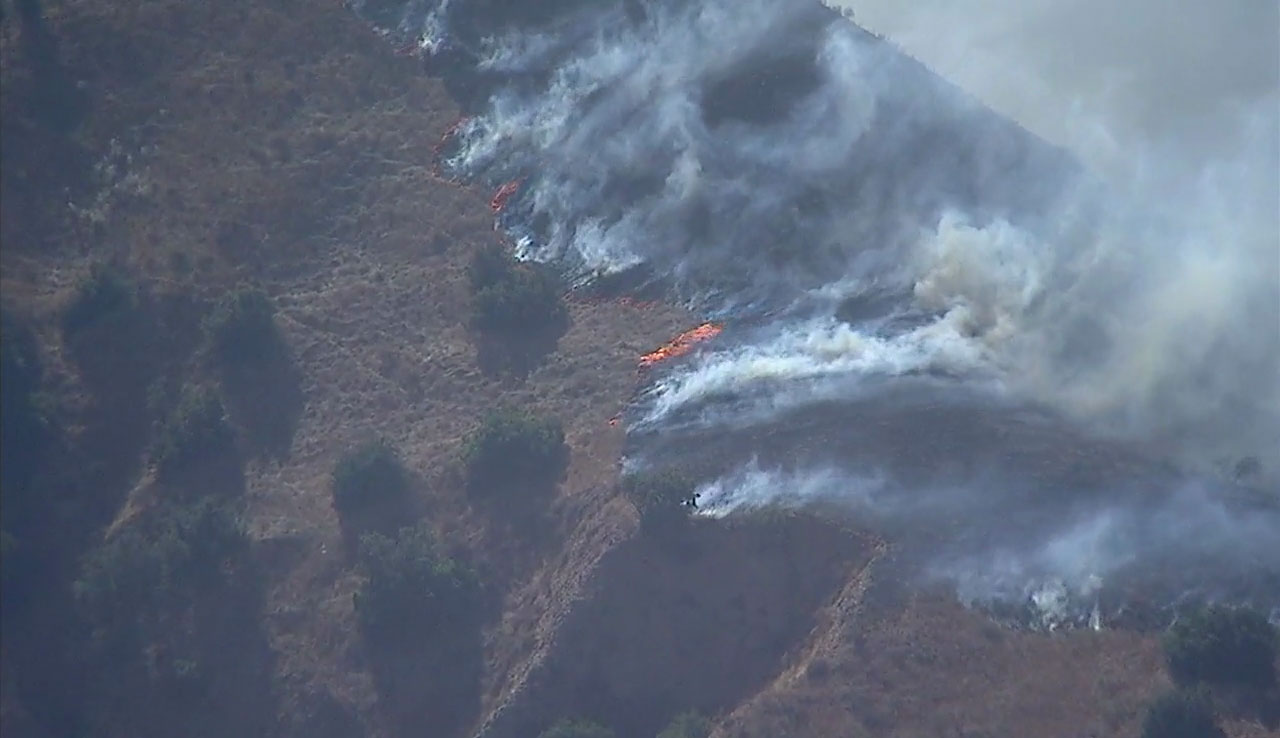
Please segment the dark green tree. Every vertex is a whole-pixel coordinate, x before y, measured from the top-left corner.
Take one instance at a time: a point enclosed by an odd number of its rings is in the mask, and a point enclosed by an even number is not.
[[[712,728],[711,722],[697,711],[689,711],[681,714],[674,718],[671,723],[658,734],[656,738],[706,738],[710,735]]]
[[[235,449],[235,434],[227,420],[223,403],[215,391],[202,387],[187,387],[183,391],[177,407],[161,427],[153,452],[158,476],[162,479],[171,479],[181,472],[206,461],[223,459]]]
[[[356,609],[367,636],[382,643],[392,643],[415,634],[428,637],[450,626],[468,621],[473,615],[479,587],[476,574],[462,563],[443,554],[429,528],[420,526],[402,528],[394,537],[372,532],[361,537],[359,557],[367,579],[355,598]]]
[[[364,443],[345,455],[338,463],[333,471],[332,478],[335,507],[341,512],[350,511],[378,500],[399,497],[408,489],[408,474],[395,449],[383,441],[377,440]]]
[[[1248,608],[1211,606],[1181,618],[1171,626],[1164,638],[1163,645],[1170,673],[1179,684],[1207,683],[1240,684],[1268,687],[1276,683],[1275,663],[1277,644],[1277,631],[1262,613]]]
[[[263,364],[279,357],[283,344],[275,322],[275,309],[267,295],[259,289],[243,288],[227,293],[206,317],[203,324],[206,341],[214,357],[225,367]]]
[[[1211,699],[1206,692],[1198,690],[1176,690],[1161,695],[1149,705],[1143,721],[1141,738],[1226,738],[1218,724]]]
[[[91,326],[110,325],[113,321],[118,322],[130,316],[137,307],[138,302],[136,286],[115,268],[104,266],[94,266],[87,278],[78,285],[76,293],[64,309],[62,315],[62,327],[64,335],[69,338],[76,336]]]
[[[84,557],[79,575],[74,584],[75,594],[93,620],[109,619],[151,608],[176,589],[185,588],[218,577],[223,563],[247,544],[239,518],[227,507],[207,497],[188,504],[169,504],[121,526]]]
[[[464,442],[463,457],[470,485],[476,490],[521,483],[543,485],[555,482],[563,475],[568,462],[568,454],[563,427],[557,419],[536,416],[528,411],[503,409],[489,413],[477,428],[467,436]]]
[[[508,279],[516,267],[516,262],[500,244],[494,243],[488,243],[474,251],[467,270],[468,280],[473,293],[493,286]]]
[[[563,289],[559,279],[544,265],[518,262],[499,244],[489,244],[475,251],[468,267],[468,278],[472,292],[472,326],[487,333],[524,339],[529,333],[552,332],[563,329],[568,315],[562,294]]]

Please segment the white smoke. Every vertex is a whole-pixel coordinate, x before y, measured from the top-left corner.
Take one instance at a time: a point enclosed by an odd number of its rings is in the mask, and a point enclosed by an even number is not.
[[[1072,107],[1073,129],[1091,130],[1089,141],[1124,142],[1131,160],[1125,181],[1102,187],[1075,182],[1051,157],[1010,161],[1009,144],[953,90],[910,83],[889,49],[843,23],[800,24],[813,13],[808,2],[650,3],[645,23],[624,23],[620,9],[576,8],[543,29],[485,37],[477,67],[496,74],[545,69],[546,85],[500,85],[467,130],[452,166],[499,180],[529,174],[513,226],[525,257],[566,262],[580,274],[609,274],[643,265],[668,278],[697,304],[726,311],[845,288],[860,291],[869,280],[902,288],[916,309],[937,312],[937,321],[893,336],[837,327],[829,317],[781,325],[767,344],[736,347],[655,388],[654,418],[752,383],[811,380],[841,374],[938,371],[972,375],[980,360],[1026,400],[1055,406],[1102,432],[1172,441],[1189,460],[1261,455],[1280,444],[1280,270],[1268,162],[1275,162],[1274,120],[1247,108],[1253,134],[1225,159],[1200,157],[1199,166],[1164,164],[1170,142],[1125,138],[1101,118],[1085,123],[1084,102]],[[710,122],[705,103],[713,84],[779,47],[811,55],[818,86],[766,125],[732,119]],[[1042,178],[1057,193],[1030,212],[1014,213],[1023,224],[991,214],[1030,178]],[[935,162],[915,160],[934,140],[933,126],[960,141]],[[905,35],[923,45],[943,29],[910,12]],[[819,215],[802,211],[810,190],[822,190],[828,204]],[[966,27],[947,25],[945,49],[955,54]],[[1019,79],[1025,89],[1036,69],[1024,64]],[[802,386],[786,391],[797,402]]]
[[[1280,558],[1280,512],[1273,506],[1256,506],[1226,500],[1203,484],[1185,483],[1165,493],[1121,498],[1085,505],[1072,498],[1036,498],[1038,510],[1030,510],[1014,486],[995,479],[901,489],[879,472],[854,473],[835,467],[787,471],[764,468],[756,461],[698,488],[700,513],[714,518],[769,507],[834,507],[851,512],[862,522],[889,532],[906,557],[926,562],[915,573],[922,582],[938,580],[954,583],[961,598],[972,603],[999,599],[1031,602],[1047,626],[1078,618],[1096,608],[1101,589],[1112,582],[1146,598],[1162,600],[1192,596],[1204,599],[1231,598],[1272,606]]]
[[[970,319],[966,310],[956,309],[936,321],[892,337],[882,337],[829,318],[785,325],[774,338],[704,355],[688,367],[656,381],[648,390],[653,402],[638,423],[641,428],[656,425],[688,407],[731,396],[751,398],[756,422],[766,422],[774,412],[831,400],[834,394],[849,399],[863,378],[880,375],[892,377],[923,372],[940,372],[955,375],[979,375],[988,365],[982,345],[966,336]]]
[[[1119,4],[1097,0],[925,0],[906,4],[884,0],[840,0],[857,18],[965,89],[1045,138],[1065,146],[1104,177],[1126,206],[1152,214],[1152,219],[1110,223],[1085,244],[1064,234],[1055,235],[1054,249],[1089,254],[1078,278],[1115,282],[1116,294],[1057,289],[1053,319],[1060,328],[1080,318],[1102,326],[1112,348],[1090,363],[1065,362],[1067,366],[1017,364],[1035,378],[1029,389],[1036,396],[1058,397],[1062,406],[1144,433],[1190,434],[1203,455],[1252,453],[1272,457],[1280,444],[1280,182],[1280,2],[1239,0],[1210,4],[1181,0],[1141,0]],[[1055,357],[1051,323],[1039,326],[1051,345],[1041,347],[1040,357]]]
[[[1265,485],[1276,486],[1280,425],[1280,133],[1276,77],[1235,61],[1207,74],[1202,63],[1256,50],[1254,43],[1208,45],[1191,65],[1174,44],[1146,39],[1145,53],[1115,56],[1106,47],[1145,15],[1174,30],[1167,6],[1148,2],[1104,10],[1128,20],[1096,27],[1083,54],[1077,36],[1041,40],[1078,25],[1061,23],[1068,2],[970,0],[990,12],[954,16],[930,0],[935,15],[896,4],[884,30],[908,49],[931,50],[933,67],[1075,155],[1037,139],[812,0],[663,0],[510,5],[520,21],[496,17],[477,2],[414,0],[394,21],[447,63],[444,74],[479,102],[446,162],[456,173],[492,184],[522,181],[502,218],[524,257],[556,263],[578,280],[638,273],[730,327],[692,356],[656,373],[629,419],[633,456],[658,464],[671,447],[740,442],[723,460],[789,455],[796,468],[784,473],[747,464],[703,489],[704,511],[717,515],[758,505],[843,502],[911,541],[925,541],[930,526],[955,524],[955,540],[935,549],[917,545],[933,571],[972,596],[1056,581],[1069,593],[1087,593],[1131,566],[1155,565],[1172,552],[1191,559],[1195,548],[1167,531],[1211,537],[1220,562],[1238,565],[1259,549],[1274,552],[1258,528],[1277,524],[1273,507],[1251,519],[1215,500],[1221,488],[1160,475],[1152,458],[1176,460],[1185,470],[1219,458],[1258,457]],[[942,471],[977,456],[996,468],[909,490],[889,472],[831,449],[873,410],[882,421],[902,393],[924,398],[887,425],[923,433],[984,423],[986,447],[929,448],[909,460]],[[1078,481],[1068,472],[1043,481],[1034,469],[1089,450],[1080,439],[1116,438],[1143,448],[1142,459]],[[1030,442],[1013,416],[1025,410],[1053,418]],[[1161,51],[1185,79],[1156,79]],[[857,440],[878,451],[874,428],[859,425]],[[1004,451],[1037,459],[1006,469]],[[934,404],[951,407],[946,424],[926,412]],[[1095,75],[1078,71],[1093,57],[1107,61]],[[1213,21],[1192,8],[1176,23]],[[1221,93],[1202,105],[1193,98],[1209,89]]]

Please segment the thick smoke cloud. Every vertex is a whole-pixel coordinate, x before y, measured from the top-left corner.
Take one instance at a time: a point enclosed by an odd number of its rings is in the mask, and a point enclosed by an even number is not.
[[[1280,4],[1270,0],[1228,0],[1211,4],[1185,0],[1136,0],[1119,4],[1100,0],[920,0],[906,4],[889,0],[838,0],[835,4],[851,11],[858,22],[885,36],[970,93],[1049,140],[1065,146],[1104,172],[1114,157],[1131,166],[1143,158],[1134,152],[1160,145],[1175,163],[1200,168],[1265,142],[1251,140],[1249,128],[1270,118],[1270,129],[1251,132],[1274,140],[1280,81]]]
[[[949,79],[1039,135],[1068,148],[1130,204],[1163,219],[1163,231],[1143,223],[1106,236],[1116,241],[1101,248],[1132,262],[1124,299],[1106,301],[1099,308],[1118,318],[1115,342],[1125,348],[1092,367],[1091,386],[1111,385],[1111,394],[1148,397],[1199,430],[1190,444],[1207,453],[1203,438],[1225,433],[1210,455],[1245,449],[1271,457],[1280,445],[1274,417],[1280,412],[1280,170],[1280,2],[1247,0],[1208,4],[1187,0],[1110,3],[1099,0],[972,0],[899,3],[882,0],[842,0],[838,4]],[[1236,422],[1244,404],[1263,406],[1269,418],[1233,431],[1223,426]],[[1116,398],[1077,391],[1066,396],[1088,408],[1113,405]],[[1125,273],[1125,265],[1108,262],[1105,274]]]
[[[1273,607],[1280,576],[1273,562],[1280,559],[1280,511],[1273,506],[1232,505],[1203,484],[1181,480],[1156,489],[1149,480],[1133,481],[1108,500],[1089,499],[1089,495],[1049,496],[1021,481],[991,475],[959,484],[924,484],[903,488],[891,474],[855,475],[834,467],[781,471],[750,463],[700,489],[703,513],[717,517],[766,506],[821,506],[853,510],[858,517],[895,537],[910,564],[907,576],[952,583],[962,599],[974,603],[1035,601],[1046,626],[1093,615],[1101,624],[1136,601],[1175,602],[1226,599]],[[1162,560],[1157,568],[1150,559],[1158,552]]]
[[[1220,459],[1257,458],[1246,480],[1264,493],[1277,485],[1274,449],[1280,446],[1280,268],[1276,221],[1274,80],[1245,67],[1237,95],[1186,110],[1223,122],[1211,135],[1199,123],[1123,95],[1127,85],[1146,85],[1145,65],[1113,84],[1111,67],[1084,81],[1118,97],[1086,98],[1053,115],[1052,74],[1072,71],[1051,54],[978,93],[998,105],[1003,91],[1035,81],[1033,103],[1011,113],[1053,143],[993,113],[959,88],[811,0],[661,0],[540,4],[443,0],[363,10],[414,38],[477,114],[461,129],[445,162],[455,173],[490,184],[521,182],[501,221],[524,257],[557,263],[582,285],[659,286],[729,326],[707,349],[654,375],[628,417],[631,467],[692,463],[708,475],[707,509],[722,512],[766,500],[844,505],[876,519],[918,557],[919,570],[952,579],[970,594],[1008,595],[1010,579],[1081,583],[1162,562],[1203,560],[1273,582],[1275,527],[1274,507],[1248,515],[1227,498],[1246,494],[1204,472]],[[937,46],[972,73],[1010,60],[953,53],[1055,18],[1052,5],[1030,3],[1023,13],[955,19],[900,11],[895,34]],[[1194,590],[1204,571],[1177,566],[1164,591]],[[1076,555],[1092,529],[1105,543],[1094,557]],[[1174,102],[1192,93],[1165,87]],[[1197,560],[1200,542],[1216,552]]]

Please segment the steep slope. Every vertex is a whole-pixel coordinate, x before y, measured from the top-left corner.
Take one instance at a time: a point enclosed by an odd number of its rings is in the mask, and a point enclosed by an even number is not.
[[[69,0],[44,3],[43,27],[4,10],[4,199],[1,283],[5,312],[33,327],[47,368],[44,385],[69,436],[44,462],[49,474],[31,487],[64,508],[89,507],[83,517],[43,517],[61,561],[20,610],[5,587],[2,730],[7,736],[64,735],[485,736],[527,738],[562,716],[588,716],[614,725],[622,738],[649,738],[675,712],[696,707],[717,717],[719,736],[949,735],[957,725],[995,735],[1077,735],[1071,713],[1096,711],[1099,736],[1128,735],[1142,697],[1160,683],[1153,639],[1128,633],[1053,635],[1006,632],[943,597],[915,599],[872,586],[889,547],[846,521],[783,515],[700,521],[674,541],[638,534],[635,511],[617,492],[624,431],[609,424],[633,397],[637,357],[697,322],[682,309],[657,303],[573,297],[566,335],[526,371],[514,371],[468,328],[467,266],[474,251],[495,241],[488,193],[444,180],[433,170],[434,146],[460,112],[442,84],[337,3],[233,0],[217,3]],[[184,613],[214,620],[206,650],[219,656],[197,694],[161,691],[147,674],[107,670],[113,691],[77,680],[70,585],[83,552],[132,524],[161,493],[147,455],[157,418],[147,399],[185,382],[218,383],[198,351],[200,320],[214,300],[242,281],[260,286],[274,302],[293,368],[227,405],[246,454],[239,495],[250,543],[235,565],[250,576],[240,599],[205,591]],[[376,434],[398,447],[412,475],[407,503],[377,511],[385,528],[426,520],[450,550],[480,570],[488,595],[468,663],[447,672],[465,699],[442,707],[427,683],[439,678],[432,663],[385,659],[365,641],[351,599],[363,579],[332,499],[330,475],[337,460],[356,443]],[[473,503],[458,463],[462,437],[498,403],[529,407],[564,420],[572,458],[565,478],[543,505]],[[96,263],[111,263],[137,281],[149,316],[147,342],[65,341],[59,324],[81,278]],[[84,95],[84,110],[52,112],[34,91],[43,78],[24,48],[38,32],[56,40],[57,76]],[[48,115],[78,115],[65,130],[50,126]]]

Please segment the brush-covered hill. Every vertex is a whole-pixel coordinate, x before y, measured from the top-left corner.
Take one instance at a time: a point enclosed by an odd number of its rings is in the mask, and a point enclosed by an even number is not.
[[[611,422],[637,391],[637,358],[698,321],[676,306],[569,294],[553,272],[515,263],[494,227],[489,193],[447,180],[435,169],[436,147],[460,111],[444,84],[340,3],[302,0],[17,0],[2,4],[0,266],[3,307],[3,595],[0,730],[5,736],[475,736],[533,738],[563,719],[597,722],[622,738],[651,738],[681,714],[698,711],[663,736],[1136,735],[1146,701],[1167,683],[1155,637],[1129,632],[1043,634],[1000,628],[941,593],[905,594],[876,575],[893,560],[892,546],[852,523],[781,512],[707,521],[620,483],[623,431]],[[1227,722],[1237,736],[1266,734],[1244,707]]]

